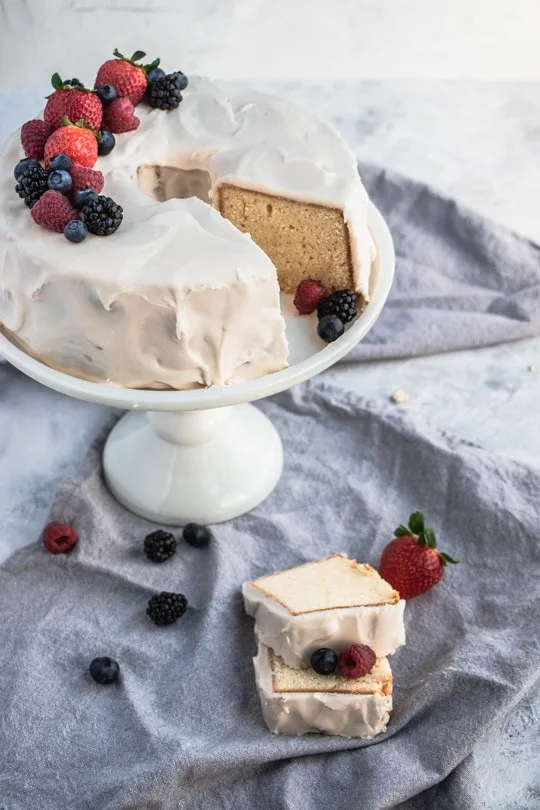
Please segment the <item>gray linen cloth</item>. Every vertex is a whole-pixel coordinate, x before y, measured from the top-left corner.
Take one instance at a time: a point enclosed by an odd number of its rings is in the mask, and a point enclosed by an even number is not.
[[[482,788],[475,778],[473,748],[494,723],[512,709],[537,680],[539,663],[538,516],[540,472],[434,431],[421,420],[389,407],[382,412],[354,395],[312,382],[260,404],[282,434],[286,469],[274,493],[253,512],[215,528],[215,543],[203,551],[180,544],[176,556],[161,566],[148,562],[140,549],[144,535],[155,526],[126,512],[108,493],[101,478],[100,459],[103,435],[96,440],[80,472],[60,487],[50,517],[74,524],[80,535],[79,545],[69,556],[52,556],[38,542],[16,553],[0,570],[0,808],[7,810],[189,810],[288,808],[292,810],[431,808],[476,810],[482,807]],[[423,509],[439,534],[441,547],[459,559],[436,588],[406,604],[407,643],[391,660],[395,680],[394,711],[387,733],[371,742],[313,735],[302,737],[273,736],[263,725],[250,661],[255,649],[252,620],[244,615],[238,590],[243,580],[339,551],[375,565],[395,526],[416,509]],[[160,589],[184,592],[191,602],[185,616],[174,627],[156,628],[144,614],[148,598]],[[86,673],[93,656],[113,655],[121,663],[121,681],[110,687],[97,686]]]
[[[400,174],[363,164],[360,168],[362,177],[371,198],[385,216],[394,240],[396,251],[396,272],[394,284],[386,306],[377,322],[362,342],[346,357],[345,361],[415,356],[488,345],[540,335],[540,247],[531,241],[480,215],[452,199],[443,197],[433,189]]]
[[[540,246],[495,223],[425,185],[399,174],[363,163],[361,174],[369,194],[388,222],[396,248],[396,276],[387,304],[376,324],[360,344],[344,358],[346,362],[375,359],[416,356],[488,345],[540,335]]]

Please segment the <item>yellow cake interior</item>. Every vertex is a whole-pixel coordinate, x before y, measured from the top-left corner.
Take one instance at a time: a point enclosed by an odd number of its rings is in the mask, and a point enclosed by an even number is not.
[[[219,189],[214,203],[222,215],[242,231],[250,233],[254,241],[271,259],[277,270],[280,287],[285,292],[294,293],[299,283],[305,279],[313,279],[332,289],[354,289],[353,271],[349,245],[348,230],[341,210],[271,195],[226,184],[222,184]]]
[[[358,694],[378,694],[389,695],[392,691],[392,675],[387,658],[378,658],[371,672],[360,678],[354,679],[341,676],[337,674],[325,675],[318,674],[312,669],[294,669],[287,666],[281,658],[268,648],[269,661],[272,673],[273,691],[280,693],[295,692],[324,692]]]
[[[399,600],[399,594],[371,566],[358,563],[342,554],[337,554],[318,561],[312,562],[255,580],[252,584],[265,594],[273,598],[294,615],[329,609],[388,604],[396,604]]]

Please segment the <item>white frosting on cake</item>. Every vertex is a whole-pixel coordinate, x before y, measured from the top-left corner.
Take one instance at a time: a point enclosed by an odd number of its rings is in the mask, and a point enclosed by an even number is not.
[[[321,610],[294,615],[275,599],[265,594],[250,582],[245,582],[242,588],[246,612],[255,619],[255,633],[258,640],[273,649],[291,668],[308,667],[311,655],[317,648],[328,647],[338,652],[345,647],[354,643],[366,644],[373,649],[378,658],[393,654],[397,648],[405,643],[405,631],[403,618],[405,599],[393,604],[372,605]]]
[[[273,682],[273,675],[270,652],[266,646],[259,644],[257,656],[253,659],[257,687],[264,719],[269,729],[274,733],[299,735],[312,732],[321,732],[331,735],[369,739],[385,731],[392,711],[392,696],[381,691],[368,694],[349,692],[275,692]]]
[[[11,138],[0,159],[0,322],[20,342],[43,361],[79,375],[131,387],[169,386],[179,388],[227,383],[260,375],[286,367],[287,348],[275,269],[266,255],[208,204],[196,198],[159,201],[150,198],[136,185],[139,167],[162,166],[208,174],[209,197],[223,182],[342,209],[349,229],[356,289],[367,297],[374,248],[367,227],[367,196],[357,173],[355,159],[338,133],[329,125],[291,103],[244,88],[197,78],[191,80],[179,109],[167,113],[138,105],[136,112],[142,122],[136,131],[117,136],[117,146],[109,156],[98,159],[95,167],[106,175],[103,192],[124,207],[124,221],[113,237],[90,237],[78,246],[36,225],[14,190],[13,168],[23,155],[18,132]],[[140,186],[148,191],[148,172],[140,174]]]

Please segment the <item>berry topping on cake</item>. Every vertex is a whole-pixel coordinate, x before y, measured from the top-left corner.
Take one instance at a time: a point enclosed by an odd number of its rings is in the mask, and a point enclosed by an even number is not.
[[[367,645],[357,644],[353,644],[339,652],[337,666],[338,672],[341,676],[356,679],[364,676],[370,672],[375,664],[376,658],[375,652]]]
[[[194,547],[200,548],[208,545],[213,538],[213,534],[209,528],[196,523],[187,523],[183,529],[183,538],[185,542]]]
[[[49,168],[51,158],[60,153],[68,155],[72,162],[92,169],[97,159],[97,142],[95,132],[86,126],[82,120],[73,124],[65,117],[63,124],[60,128],[56,129],[46,142],[44,155],[46,168]]]
[[[118,664],[114,659],[105,656],[96,658],[92,661],[89,668],[89,672],[94,681],[103,685],[108,685],[114,683],[118,678],[120,669]]]
[[[50,552],[54,554],[67,553],[73,549],[78,540],[78,536],[75,530],[69,525],[55,521],[48,524],[43,531],[42,540],[44,547]]]
[[[38,166],[41,168],[38,161],[30,158],[22,158],[16,165],[14,171],[14,177],[18,181],[26,169],[33,168]]]
[[[55,91],[48,98],[44,113],[44,121],[55,129],[61,126],[65,115],[73,123],[79,120],[84,119],[88,126],[96,130],[100,128],[103,114],[103,107],[101,101],[93,91],[85,89],[83,85],[77,80],[62,81],[57,72],[52,77],[51,82]]]
[[[187,76],[181,71],[176,71],[172,74],[176,79],[177,83],[180,90],[184,90],[188,85],[189,80]]]
[[[333,342],[343,335],[344,331],[344,323],[335,315],[324,315],[318,322],[317,332],[320,338],[327,343]]]
[[[69,201],[61,192],[54,190],[48,190],[42,195],[32,207],[31,214],[35,222],[46,229],[62,233],[66,225],[73,219],[77,218],[78,214]]]
[[[64,235],[67,240],[73,243],[79,243],[83,241],[89,233],[84,223],[80,220],[72,220],[64,227]]]
[[[157,530],[145,536],[144,545],[144,551],[147,557],[153,562],[160,563],[165,561],[174,555],[176,548],[176,540],[172,534],[163,530]]]
[[[27,157],[37,160],[43,160],[45,144],[51,134],[54,130],[54,128],[42,120],[35,119],[27,122],[21,127],[21,142],[25,153]]]
[[[185,612],[187,608],[188,602],[184,595],[170,592],[162,592],[150,598],[146,613],[155,624],[163,626],[171,624],[177,621]]]
[[[39,163],[32,161],[22,172],[19,176],[15,189],[17,193],[23,200],[28,207],[32,208],[47,190],[47,186],[48,174]]]
[[[326,648],[320,648],[311,654],[311,666],[318,674],[325,675],[331,674],[336,670],[338,662],[338,656],[332,649]]]
[[[98,156],[104,156],[110,154],[114,148],[116,143],[116,140],[112,132],[106,130],[102,130],[98,135]]]
[[[129,58],[122,55],[116,48],[113,55],[117,58],[106,61],[99,69],[95,83],[96,88],[106,84],[111,84],[115,86],[119,98],[129,98],[133,105],[138,104],[143,97],[147,86],[147,74],[158,67],[160,59],[156,59],[149,65],[137,64],[147,55],[141,51],[137,51]]]
[[[165,77],[166,75],[165,71],[161,67],[157,67],[147,72],[147,80],[151,83],[155,82]]]
[[[61,153],[54,156],[50,158],[49,163],[49,171],[58,170],[64,170],[69,171],[71,168],[71,160],[69,156]]]
[[[96,93],[98,97],[101,101],[104,107],[110,104],[118,98],[118,94],[115,85],[111,84],[104,84],[96,87]]]
[[[150,107],[157,108],[163,110],[171,110],[177,108],[182,100],[179,78],[174,74],[167,74],[166,76],[152,83],[147,96]]]
[[[75,208],[81,209],[89,202],[98,200],[98,196],[97,192],[92,189],[88,188],[83,188],[75,191],[75,192],[72,196],[72,202]]]
[[[64,194],[68,193],[72,187],[72,178],[69,172],[64,170],[51,171],[48,177],[48,188]]]
[[[92,199],[83,206],[82,210],[84,221],[88,230],[95,235],[103,236],[107,236],[115,232],[121,224],[123,217],[123,209],[109,197],[100,195],[96,199]]]
[[[327,315],[335,315],[345,324],[351,322],[356,316],[356,305],[357,295],[353,292],[349,290],[339,290],[324,298],[320,302],[317,308],[317,313],[319,320]]]
[[[103,189],[104,183],[104,175],[99,171],[81,166],[77,164],[73,164],[70,170],[72,181],[72,188],[75,190],[86,188],[90,188],[98,193]]]
[[[395,588],[403,599],[409,599],[424,593],[440,581],[447,563],[456,565],[457,561],[445,553],[438,550],[435,534],[432,528],[426,525],[422,512],[415,512],[410,517],[408,526],[399,525],[395,531],[395,538],[387,545],[382,554],[380,566],[380,575]]]
[[[305,279],[299,283],[293,301],[294,305],[299,313],[303,315],[309,315],[316,311],[320,301],[323,299],[327,292],[323,286],[318,281],[310,279]]]
[[[140,123],[140,119],[134,113],[134,106],[129,98],[125,97],[116,100],[106,108],[104,116],[104,126],[112,133],[122,133],[136,130]]]

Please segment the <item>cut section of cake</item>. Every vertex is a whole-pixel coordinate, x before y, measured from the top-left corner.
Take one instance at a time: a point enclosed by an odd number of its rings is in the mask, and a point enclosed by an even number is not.
[[[255,677],[264,719],[271,732],[285,734],[300,734],[321,732],[332,735],[370,739],[386,730],[392,708],[392,676],[390,667],[386,658],[378,658],[371,672],[361,678],[354,679],[333,675],[326,676],[317,674],[313,669],[292,669],[274,651],[259,642],[258,652],[254,660]]]
[[[389,655],[406,642],[403,618],[405,603],[394,589],[369,565],[360,564],[343,554],[337,554],[329,557],[244,583],[242,590],[246,612],[255,618],[255,633],[259,641],[273,649],[291,667],[308,667],[312,652],[319,648],[328,647],[338,652],[350,644],[364,644],[372,648],[379,658]]]

